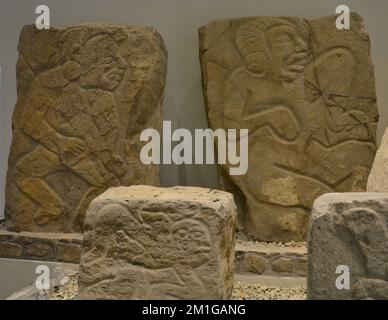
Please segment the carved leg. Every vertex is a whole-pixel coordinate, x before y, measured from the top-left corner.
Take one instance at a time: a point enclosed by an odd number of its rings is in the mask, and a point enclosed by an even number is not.
[[[288,207],[301,207],[306,209],[310,209],[315,199],[325,193],[334,191],[328,183],[320,177],[313,177],[305,175],[308,171],[304,169],[305,164],[304,160],[305,156],[300,154],[299,150],[294,145],[287,145],[277,144],[272,140],[267,145],[263,144],[255,144],[251,146],[249,160],[249,173],[246,177],[246,185],[249,190],[256,199],[261,202]],[[260,162],[256,161],[260,155]]]
[[[99,187],[102,187],[104,183],[104,179],[97,164],[91,160],[89,156],[84,154],[80,157],[76,157],[70,160],[68,159],[64,159],[64,164],[91,185]]]
[[[375,148],[372,144],[364,142],[352,141],[347,141],[331,147],[327,147],[316,141],[312,141],[306,151],[309,158],[306,160],[304,168],[308,172],[313,176],[318,177],[331,186],[338,192],[346,192],[350,190],[357,192],[361,191],[365,191],[366,184],[369,171],[367,163],[373,164]],[[350,159],[349,154],[356,155]]]
[[[53,220],[59,219],[65,213],[65,204],[52,188],[44,181],[44,177],[50,173],[59,170],[61,167],[58,157],[53,153],[42,147],[37,147],[35,150],[21,159],[16,166],[15,182],[22,191],[37,203],[39,207],[34,217],[35,222],[39,225],[44,225]]]

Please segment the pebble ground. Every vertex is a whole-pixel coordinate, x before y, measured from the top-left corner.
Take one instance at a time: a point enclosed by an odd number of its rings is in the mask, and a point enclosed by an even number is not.
[[[235,284],[232,296],[232,300],[306,300],[306,288],[302,287],[282,288],[278,287],[266,286],[258,284],[249,284],[238,281]],[[54,293],[50,299],[53,300],[74,300],[76,297],[78,289],[77,276],[73,276],[67,283],[56,288]]]

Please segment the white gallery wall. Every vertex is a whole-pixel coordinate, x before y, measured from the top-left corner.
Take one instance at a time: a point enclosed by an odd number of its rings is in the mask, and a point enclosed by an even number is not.
[[[17,57],[17,46],[19,33],[23,25],[34,23],[36,18],[35,9],[40,4],[48,5],[51,11],[51,26],[58,27],[88,22],[105,22],[132,25],[149,25],[155,27],[163,37],[168,51],[168,71],[163,112],[163,119],[172,121],[174,128],[184,127],[189,129],[206,128],[207,124],[202,93],[197,29],[211,20],[234,17],[253,16],[297,16],[312,19],[334,14],[336,6],[343,4],[348,5],[352,11],[358,12],[363,18],[370,36],[372,45],[372,56],[375,67],[377,94],[380,117],[378,132],[379,141],[388,121],[388,0],[349,0],[345,1],[323,0],[65,0],[0,0],[0,59],[1,75],[0,98],[0,219],[3,214],[5,186],[8,153],[12,135],[11,128],[11,118],[16,99],[16,79],[15,68]],[[178,185],[188,185],[217,187],[217,179],[215,165],[189,165],[185,166],[165,165],[161,169],[161,182],[163,186]]]

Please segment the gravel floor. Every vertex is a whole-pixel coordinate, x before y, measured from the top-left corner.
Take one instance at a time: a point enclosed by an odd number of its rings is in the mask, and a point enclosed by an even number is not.
[[[283,288],[279,287],[270,286],[266,286],[259,284],[249,284],[239,281],[235,283],[232,299],[235,300],[306,300],[306,288],[302,287]]]
[[[243,282],[237,281],[235,285],[232,297],[233,300],[306,300],[306,288],[302,287],[285,288],[275,287],[270,287],[258,284],[248,284]],[[73,276],[65,285],[57,287],[50,299],[53,300],[75,300],[78,288],[77,280],[77,276]]]
[[[267,242],[251,240],[244,234],[240,232],[237,232],[237,234],[236,238],[237,242],[241,242],[255,245],[256,244],[265,245],[269,245],[278,247],[283,248],[307,248],[307,242],[299,242],[295,241],[285,242]]]
[[[307,248],[307,243],[305,242],[297,242],[293,241],[285,243],[281,243],[271,242],[270,243],[266,242],[262,242],[249,240],[248,243],[264,245],[271,245],[282,248]]]
[[[280,247],[284,247],[301,248],[305,248],[307,247],[307,243],[305,242],[300,242],[290,241],[292,242],[282,243],[273,243],[276,245]]]
[[[241,232],[237,232],[236,239],[237,237],[237,242],[243,242],[253,244],[268,245],[277,246],[283,248],[306,248],[308,243],[304,242],[300,242],[292,241],[285,243],[267,242],[263,242],[252,240],[249,239],[245,234]]]
[[[77,281],[78,275],[70,277],[70,280],[63,285],[54,288],[54,293],[51,295],[50,300],[75,300],[78,289],[78,285]]]

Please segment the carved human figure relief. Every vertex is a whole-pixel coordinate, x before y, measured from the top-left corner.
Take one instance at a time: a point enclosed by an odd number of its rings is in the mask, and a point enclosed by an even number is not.
[[[221,191],[190,187],[160,188],[145,186],[135,186],[128,188],[112,188],[94,200],[89,208],[85,222],[85,230],[80,269],[80,299],[107,299],[224,299],[230,297],[233,285],[234,238],[235,228],[236,208],[231,195]]]
[[[354,25],[352,30],[339,33],[332,22],[334,17],[310,21],[294,18],[244,18],[212,22],[200,29],[200,40],[204,90],[211,127],[249,128],[249,163],[247,175],[239,177],[227,176],[226,165],[221,168],[222,181],[225,187],[241,195],[244,206],[240,222],[244,231],[252,238],[269,241],[305,240],[310,210],[315,199],[323,193],[337,191],[365,191],[366,178],[372,163],[375,151],[375,135],[377,112],[372,65],[370,63],[368,39],[359,16],[353,15]]]
[[[107,220],[103,219],[98,223],[104,223],[104,226],[94,226],[92,232],[87,234],[89,242],[99,241],[104,247],[102,255],[96,252],[97,246],[84,253],[83,268],[92,268],[97,254],[99,255],[98,264],[111,264],[116,259],[126,264],[127,271],[121,273],[114,278],[109,280],[111,284],[122,281],[122,275],[132,272],[134,267],[141,269],[138,281],[148,281],[148,287],[134,286],[133,291],[127,298],[136,299],[158,297],[162,296],[174,299],[183,299],[195,292],[196,297],[200,298],[206,295],[206,284],[203,278],[199,276],[201,267],[209,262],[214,254],[211,247],[209,229],[204,223],[195,219],[188,219],[182,218],[174,222],[164,213],[148,213],[132,216],[128,208],[122,205],[109,205],[96,214],[101,215],[109,215],[121,213],[123,218],[129,215],[131,220],[128,226],[124,226],[115,232],[112,237],[100,231],[106,227]],[[111,274],[111,270],[101,269],[101,273],[88,290],[100,290],[107,278],[101,274],[105,272]],[[84,284],[89,285],[87,277]],[[142,279],[141,275],[146,277],[151,279]]]
[[[10,154],[7,187],[6,217],[9,228],[18,230],[39,231],[80,231],[87,208],[91,200],[111,186],[128,185],[135,183],[158,184],[158,171],[156,167],[142,165],[137,156],[139,146],[135,144],[136,138],[143,128],[153,125],[158,127],[161,121],[160,105],[163,94],[166,60],[166,53],[160,36],[153,29],[94,24],[61,29],[37,30],[31,26],[26,26],[21,33],[19,50],[18,73],[18,101],[14,114],[14,136]],[[139,48],[144,52],[144,65],[140,68],[136,66],[138,57],[132,60],[131,56],[136,54]],[[138,122],[139,115],[147,110],[150,117]],[[37,49],[46,51],[46,55],[37,54]],[[133,47],[132,42],[139,42]]]

